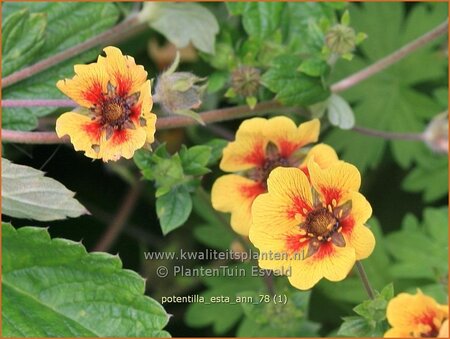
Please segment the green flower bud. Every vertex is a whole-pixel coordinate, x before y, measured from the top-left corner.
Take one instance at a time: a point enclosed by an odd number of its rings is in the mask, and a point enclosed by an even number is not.
[[[260,83],[260,70],[256,68],[248,66],[240,66],[233,71],[231,75],[231,87],[236,95],[239,95],[246,98],[255,96],[258,90]]]
[[[351,52],[354,50],[356,43],[356,34],[353,28],[341,24],[337,24],[331,28],[328,32],[325,37],[327,46],[332,52],[343,55]]]

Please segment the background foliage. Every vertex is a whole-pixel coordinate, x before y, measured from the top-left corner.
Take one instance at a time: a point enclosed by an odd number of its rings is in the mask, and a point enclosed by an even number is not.
[[[414,292],[418,287],[444,304],[447,300],[448,266],[448,156],[435,153],[421,141],[390,141],[358,133],[350,128],[355,125],[391,132],[422,132],[433,117],[448,108],[448,61],[444,39],[437,39],[386,70],[338,95],[331,95],[330,85],[387,55],[441,23],[447,16],[447,3],[252,3],[148,4],[143,9],[154,16],[146,29],[117,43],[124,53],[131,55],[155,78],[172,63],[174,49],[168,41],[182,49],[180,69],[209,79],[201,111],[275,99],[288,106],[303,107],[288,115],[298,123],[313,116],[322,117],[321,140],[333,146],[342,158],[355,164],[363,174],[363,192],[373,206],[374,216],[369,222],[378,241],[373,255],[364,262],[370,281],[378,292],[376,300],[369,302],[354,271],[341,283],[320,282],[312,291],[300,292],[292,288],[283,277],[274,280],[277,293],[288,295],[288,305],[171,304],[159,305],[161,297],[171,295],[256,295],[267,292],[265,280],[253,277],[158,278],[155,272],[158,265],[215,266],[217,262],[145,260],[144,251],[246,250],[239,237],[230,230],[228,216],[213,212],[209,194],[212,183],[221,173],[217,165],[227,138],[231,138],[240,121],[159,131],[156,138],[161,142],[152,153],[139,150],[133,160],[109,164],[94,162],[66,146],[3,145],[2,176],[2,180],[13,178],[15,185],[2,184],[3,212],[3,271],[3,335],[12,336],[152,336],[186,336],[381,336],[387,327],[384,311],[388,300],[401,291]],[[7,3],[2,5],[2,77],[84,41],[114,26],[137,8],[131,3],[37,3]],[[3,99],[64,99],[54,84],[60,79],[72,76],[74,64],[92,62],[101,51],[94,48],[3,90]],[[61,108],[3,108],[2,128],[17,130],[52,129]],[[121,257],[89,252],[97,248],[131,187],[138,187],[140,196],[119,238],[106,250]],[[356,50],[338,54],[324,44],[331,28],[338,23],[355,28]],[[13,212],[29,210],[35,199],[16,199],[51,187],[63,197],[65,208],[50,212],[41,206],[54,207],[56,201],[36,201],[40,210],[31,216]],[[260,85],[253,93],[243,93],[233,80],[241,64],[259,69]],[[21,180],[19,168],[42,181],[34,188]],[[19,305],[35,310],[36,319],[15,311]],[[250,263],[225,263],[249,270]],[[32,325],[43,322],[52,325],[44,329]],[[91,214],[64,220],[55,220],[87,213]],[[144,282],[135,271],[148,279],[144,290]],[[160,116],[166,115],[157,107],[153,110]],[[109,322],[98,315],[111,314]]]

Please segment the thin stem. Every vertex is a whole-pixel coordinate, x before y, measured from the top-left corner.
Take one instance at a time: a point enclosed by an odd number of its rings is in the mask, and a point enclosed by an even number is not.
[[[424,137],[422,133],[411,133],[391,132],[383,131],[357,126],[353,126],[352,130],[361,134],[370,136],[377,137],[388,140],[398,140],[419,141],[425,141]]]
[[[81,43],[61,52],[11,74],[2,79],[2,88],[10,86],[20,81],[30,77],[47,69],[90,49],[96,46],[112,40],[116,41],[120,37],[131,29],[140,24],[137,14],[133,14],[115,26]]]
[[[362,263],[360,261],[356,261],[356,266],[358,274],[365,290],[367,294],[370,299],[374,299],[375,298],[375,294],[364,268]]]
[[[74,101],[67,99],[11,99],[1,100],[1,106],[4,107],[75,107],[78,105]]]
[[[397,62],[421,47],[442,35],[446,34],[448,31],[448,19],[435,28],[391,54],[379,60],[373,64],[362,70],[338,82],[331,86],[331,90],[335,93],[343,91],[355,85],[377,73],[378,73]]]
[[[131,188],[125,197],[118,212],[109,226],[106,232],[95,247],[93,251],[98,251],[103,252],[108,251],[117,239],[126,223],[131,213],[134,208],[139,196],[141,188],[141,182],[137,181]]]
[[[31,132],[10,130],[2,129],[1,136],[2,141],[5,142],[24,144],[55,144],[66,143],[70,142],[68,137],[59,138],[55,132]]]

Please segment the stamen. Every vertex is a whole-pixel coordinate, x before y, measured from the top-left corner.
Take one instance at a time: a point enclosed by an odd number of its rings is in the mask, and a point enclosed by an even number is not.
[[[332,199],[332,206],[335,207],[337,206],[337,202],[336,199]]]

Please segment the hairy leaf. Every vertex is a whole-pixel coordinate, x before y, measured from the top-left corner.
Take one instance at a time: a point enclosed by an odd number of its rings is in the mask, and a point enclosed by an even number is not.
[[[194,3],[179,3],[163,2],[155,3],[147,2],[144,6],[144,11],[148,11],[150,16],[148,21],[150,26],[162,34],[179,48],[186,47],[191,42],[199,50],[207,53],[214,54],[215,37],[219,30],[219,26],[214,15],[202,5]]]
[[[192,199],[186,186],[176,186],[167,193],[157,198],[156,203],[156,210],[161,226],[163,234],[165,235],[179,227],[186,221],[190,214],[192,209]]]
[[[166,337],[170,335],[161,329],[167,324],[169,316],[156,301],[144,295],[145,281],[135,272],[123,269],[119,257],[100,252],[88,254],[82,244],[63,239],[51,239],[45,228],[25,227],[16,230],[9,224],[2,224],[2,320],[2,334],[6,337]]]
[[[9,160],[2,158],[2,213],[14,217],[31,219],[43,221],[62,219],[69,217],[77,217],[88,212],[74,197],[75,193],[67,189],[64,185],[53,179],[44,176],[44,172],[35,169],[27,166],[13,164]]]

